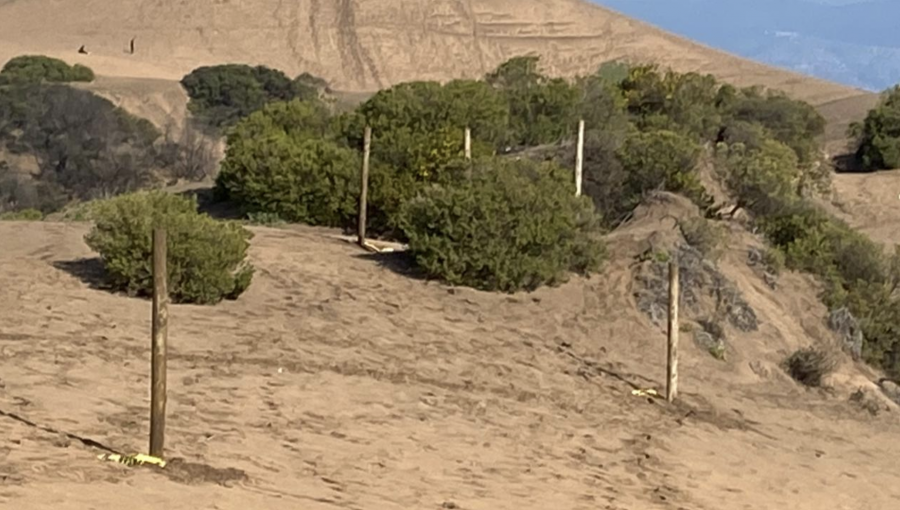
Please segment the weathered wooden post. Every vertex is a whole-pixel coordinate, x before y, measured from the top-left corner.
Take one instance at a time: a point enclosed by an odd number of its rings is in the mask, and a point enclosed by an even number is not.
[[[575,174],[576,184],[576,196],[582,196],[583,168],[584,133],[584,120],[579,120],[578,133]]]
[[[465,132],[465,139],[464,143],[465,157],[467,160],[471,160],[472,155],[471,148],[471,129],[468,127],[466,127]]]
[[[365,248],[367,213],[367,200],[368,188],[369,166],[371,143],[371,127],[366,125],[364,135],[363,160],[361,174],[361,188],[359,202],[358,233],[358,244]]]
[[[150,455],[159,458],[163,458],[164,448],[167,388],[167,349],[168,305],[169,299],[167,287],[167,234],[165,229],[155,228],[152,235],[152,271],[153,275],[151,368],[151,398]]]
[[[677,398],[678,375],[678,354],[679,326],[678,311],[679,289],[679,268],[677,262],[673,260],[669,262],[669,290],[667,356],[667,377],[666,398],[669,403],[673,402]]]

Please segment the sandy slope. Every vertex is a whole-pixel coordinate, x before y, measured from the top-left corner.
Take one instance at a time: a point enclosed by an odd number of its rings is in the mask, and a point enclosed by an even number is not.
[[[0,2],[0,60],[24,51],[50,53],[91,64],[101,75],[177,79],[199,65],[226,62],[264,63],[295,74],[305,70],[328,78],[337,89],[372,90],[405,80],[480,76],[509,57],[535,51],[543,55],[549,72],[566,75],[589,72],[603,61],[622,58],[665,63],[680,71],[704,71],[743,85],[760,84],[786,90],[817,104],[858,95],[861,91],[750,62],[682,39],[580,0],[453,0],[427,1],[344,0],[333,2],[306,0],[288,3],[277,0],[207,1],[168,3],[140,0],[122,0],[113,7],[101,0],[21,0]],[[136,37],[136,55],[129,55],[127,49],[130,38]],[[93,54],[79,57],[75,50],[83,44]]]
[[[634,308],[630,257],[648,234],[672,222],[663,216],[679,209],[667,206],[639,215],[634,224],[616,235],[613,263],[605,275],[528,295],[500,296],[428,284],[398,273],[324,231],[258,229],[251,254],[260,271],[251,290],[239,300],[214,307],[176,306],[172,311],[168,455],[219,468],[243,469],[248,478],[225,483],[186,483],[97,461],[91,448],[0,415],[0,506],[19,509],[168,508],[172,510],[269,508],[350,509],[689,509],[693,510],[897,508],[900,496],[895,460],[900,454],[896,410],[873,416],[846,402],[850,390],[870,384],[853,365],[845,364],[833,393],[804,391],[776,368],[785,353],[803,344],[830,341],[812,285],[801,276],[786,275],[779,292],[771,292],[745,264],[748,235],[738,233],[721,267],[741,288],[763,322],[758,332],[733,336],[728,362],[722,363],[683,340],[683,403],[673,407],[631,395],[632,388],[659,387],[664,371],[664,333]],[[149,303],[89,288],[92,266],[81,259],[92,256],[81,239],[87,227],[78,224],[0,223],[3,325],[0,329],[0,410],[124,450],[145,450]]]
[[[173,82],[197,66],[230,62],[269,65],[295,74],[306,70],[329,79],[335,88],[349,92],[370,91],[408,80],[479,77],[510,57],[531,53],[541,54],[548,73],[569,76],[593,71],[602,62],[615,59],[658,63],[679,71],[707,72],[736,85],[762,85],[778,89],[818,106],[823,105],[833,130],[841,138],[849,120],[860,118],[874,96],[865,92],[745,60],[683,39],[582,0],[457,0],[424,1],[346,0],[331,2],[308,0],[286,3],[279,0],[204,1],[167,3],[144,0],[122,0],[114,6],[99,0],[0,0],[0,63],[18,54],[41,53],[88,65],[107,78],[98,87],[101,92],[110,91],[136,114],[151,117],[158,125],[183,119],[183,94]],[[136,38],[136,55],[127,51],[130,38]],[[91,55],[79,55],[75,50],[85,44]]]

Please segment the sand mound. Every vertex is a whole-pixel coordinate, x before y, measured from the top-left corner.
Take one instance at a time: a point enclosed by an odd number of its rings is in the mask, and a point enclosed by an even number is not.
[[[645,208],[611,240],[615,255],[604,275],[529,294],[495,295],[419,281],[405,276],[403,257],[374,258],[326,231],[306,228],[257,230],[251,254],[259,269],[254,285],[240,300],[213,307],[179,306],[171,308],[168,456],[186,459],[184,476],[167,477],[97,461],[93,448],[20,422],[11,415],[129,452],[147,448],[149,303],[92,289],[99,267],[82,240],[86,225],[0,222],[3,326],[0,332],[0,436],[0,505],[18,508],[80,508],[126,504],[133,508],[194,509],[198,500],[217,508],[453,508],[483,510],[565,508],[680,508],[725,510],[751,508],[893,508],[900,498],[893,460],[898,456],[896,413],[867,393],[850,402],[849,390],[872,383],[846,361],[831,392],[807,391],[786,378],[777,365],[793,348],[830,339],[811,283],[801,276],[785,275],[776,293],[746,264],[746,251],[753,238],[738,231],[717,270],[737,287],[759,320],[756,332],[730,330],[727,360],[718,361],[683,335],[682,401],[677,407],[632,395],[632,389],[663,388],[665,335],[635,303],[641,264],[634,262],[653,232],[660,231],[653,242],[678,243],[673,221],[695,213],[689,204],[667,195]]]

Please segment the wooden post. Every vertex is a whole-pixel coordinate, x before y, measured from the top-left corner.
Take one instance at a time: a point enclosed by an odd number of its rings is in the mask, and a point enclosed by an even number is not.
[[[667,365],[667,377],[666,398],[669,403],[673,402],[677,398],[678,375],[678,348],[679,326],[678,311],[679,289],[679,268],[676,261],[669,261],[669,296],[668,319]]]
[[[465,152],[465,158],[470,161],[472,156],[471,149],[471,129],[468,127],[466,127],[465,132],[465,140],[464,144]]]
[[[368,187],[369,165],[371,142],[371,127],[366,125],[364,133],[363,161],[361,175],[361,187],[359,203],[358,234],[358,244],[364,248],[365,246],[367,215],[367,201]]]
[[[152,259],[153,286],[152,307],[151,381],[151,398],[150,455],[163,459],[164,449],[166,405],[167,349],[168,304],[169,298],[167,288],[167,249],[166,230],[157,228],[153,230],[152,245],[153,254]]]
[[[576,180],[576,196],[582,196],[583,168],[584,133],[584,120],[579,120],[576,160],[575,178]]]

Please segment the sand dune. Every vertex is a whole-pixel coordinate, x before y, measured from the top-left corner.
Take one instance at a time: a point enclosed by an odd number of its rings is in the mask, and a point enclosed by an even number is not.
[[[242,299],[215,307],[177,306],[171,310],[168,455],[220,470],[195,471],[191,482],[96,461],[97,450],[0,415],[0,506],[22,509],[112,507],[190,509],[278,508],[349,509],[458,508],[476,510],[689,508],[693,510],[896,508],[900,498],[893,460],[900,454],[895,405],[876,400],[876,416],[848,402],[849,391],[873,385],[847,360],[830,393],[803,391],[777,368],[784,354],[801,345],[829,341],[813,286],[803,276],[786,275],[778,292],[771,291],[746,265],[747,234],[738,233],[720,268],[741,287],[762,322],[757,332],[732,336],[727,362],[718,361],[683,339],[683,401],[674,407],[632,395],[633,388],[659,388],[664,378],[664,332],[634,306],[633,252],[648,236],[685,210],[678,201],[649,208],[615,238],[613,263],[605,275],[526,295],[502,296],[426,283],[400,274],[325,231],[306,228],[258,229],[251,253],[260,273]],[[1,223],[0,236],[9,241],[0,254],[0,304],[5,312],[0,337],[0,410],[125,451],[146,449],[149,303],[90,288],[94,267],[82,239],[86,225],[45,223]]]
[[[633,389],[663,389],[665,330],[638,309],[635,256],[650,245],[675,242],[672,218],[697,213],[682,200],[664,195],[611,237],[612,261],[603,275],[532,293],[505,297],[411,279],[396,258],[376,260],[335,237],[335,232],[307,228],[257,229],[251,255],[259,270],[253,286],[241,299],[214,307],[176,306],[171,309],[167,457],[195,463],[157,473],[99,462],[97,448],[80,443],[76,435],[127,452],[147,450],[149,303],[96,290],[97,262],[81,239],[88,227],[83,224],[0,222],[0,275],[0,506],[19,509],[152,508],[185,509],[539,509],[844,510],[897,508],[900,500],[895,460],[900,454],[898,408],[877,390],[874,371],[845,359],[826,390],[806,391],[788,378],[779,363],[800,346],[833,344],[812,279],[788,272],[775,292],[747,264],[747,250],[761,241],[733,223],[729,250],[718,265],[723,277],[737,287],[760,321],[756,332],[728,331],[727,359],[721,362],[682,334],[682,401],[673,406],[631,394]],[[682,71],[706,71],[734,84],[777,87],[817,105],[830,120],[828,143],[839,144],[848,120],[860,117],[874,95],[738,59],[576,0],[336,1],[217,0],[196,2],[0,0],[0,62],[20,53],[42,53],[89,65],[101,75],[89,88],[163,127],[184,121],[186,98],[175,80],[199,65],[227,62],[263,63],[294,73],[309,71],[327,78],[339,89],[362,92],[406,80],[479,76],[509,56],[540,51],[550,73],[568,75],[589,71],[605,60],[620,58],[657,62]],[[889,174],[837,177],[851,220],[878,239],[889,240],[896,217]],[[130,38],[136,36],[136,55],[125,52]],[[91,55],[74,52],[84,43]]]
[[[144,0],[124,0],[114,5],[98,0],[22,0],[0,3],[0,60],[22,51],[50,53],[89,64],[103,75],[176,79],[202,64],[237,62],[272,65],[293,74],[306,71],[328,78],[338,90],[375,90],[400,81],[480,76],[514,55],[536,52],[542,54],[549,72],[562,75],[590,72],[605,60],[632,59],[662,63],[680,71],[704,71],[739,84],[760,84],[786,90],[817,104],[862,94],[857,90],[754,63],[688,41],[580,0],[515,1],[501,0],[391,2],[382,0],[300,1],[287,3],[277,0],[206,1],[167,3]],[[93,54],[79,57],[75,50],[84,43]],[[136,55],[127,54],[130,38],[136,37]]]

